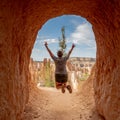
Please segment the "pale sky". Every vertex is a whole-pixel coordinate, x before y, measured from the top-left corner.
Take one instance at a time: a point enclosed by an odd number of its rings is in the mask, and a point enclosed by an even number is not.
[[[61,38],[61,29],[64,25],[65,29],[66,42],[67,46],[66,51],[67,53],[71,47],[72,43],[74,43],[76,47],[74,49],[71,55],[71,57],[89,57],[96,58],[96,46],[94,34],[92,29],[92,25],[85,19],[79,16],[71,15],[63,15],[65,16],[60,16],[49,20],[45,23],[39,31],[35,42],[34,47],[32,51],[31,57],[35,60],[37,61],[41,61],[45,58],[50,58],[50,56],[47,51],[44,45],[45,40],[47,43],[48,41],[48,46],[55,55],[56,55],[57,51],[59,48],[59,38]]]

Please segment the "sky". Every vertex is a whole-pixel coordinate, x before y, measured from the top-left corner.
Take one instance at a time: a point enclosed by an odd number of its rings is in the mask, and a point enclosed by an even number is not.
[[[72,52],[70,57],[89,57],[96,58],[96,44],[94,34],[92,28],[92,26],[86,19],[79,16],[71,15],[64,15],[62,16],[61,16],[48,20],[42,27],[38,32],[34,46],[31,54],[31,58],[36,61],[41,61],[45,58],[50,58],[50,56],[45,47],[44,44],[46,42],[48,43],[48,47],[49,47],[53,54],[57,56],[57,52],[59,49],[59,38],[61,38],[61,29],[64,25],[65,31],[66,42],[67,46],[66,51],[67,53],[70,49],[73,43],[75,44],[75,47]]]

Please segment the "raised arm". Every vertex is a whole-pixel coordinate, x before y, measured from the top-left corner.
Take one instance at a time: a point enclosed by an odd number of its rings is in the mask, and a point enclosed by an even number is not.
[[[75,46],[73,43],[72,46],[69,52],[68,53],[68,57],[69,57],[72,51]]]
[[[46,41],[45,44],[44,44],[49,53],[52,58],[53,58],[54,55],[53,54],[49,48],[48,49],[48,45]]]

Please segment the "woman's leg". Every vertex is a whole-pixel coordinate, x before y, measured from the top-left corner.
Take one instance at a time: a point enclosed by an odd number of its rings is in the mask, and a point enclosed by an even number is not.
[[[66,88],[68,89],[69,93],[72,93],[72,89],[70,85],[67,85]]]
[[[56,82],[56,88],[59,89],[61,88],[62,84],[63,83]]]

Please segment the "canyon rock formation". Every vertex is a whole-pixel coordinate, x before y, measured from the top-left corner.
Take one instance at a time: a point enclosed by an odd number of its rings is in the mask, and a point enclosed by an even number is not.
[[[30,80],[36,84],[38,86],[51,87],[55,87],[55,81],[54,83],[55,79],[54,74],[55,70],[55,66],[54,62],[49,59],[45,58],[44,57],[43,61],[36,61],[31,58],[30,60],[29,67],[30,75],[31,79]],[[80,80],[86,80],[91,73],[91,70],[95,63],[95,58],[91,58],[75,57],[70,57],[69,60],[68,60],[66,65],[68,74],[68,83],[71,84],[72,88],[76,90],[78,89],[79,85],[78,85]]]
[[[82,1],[78,0],[70,1],[72,0],[50,0],[52,1],[46,0],[17,0],[13,1],[5,0],[0,0],[0,61],[0,119],[3,120],[20,120],[26,104],[28,100],[28,81],[30,78],[28,70],[30,56],[38,31],[46,21],[52,18],[63,15],[68,14],[78,15],[83,17],[87,19],[92,25],[95,36],[97,48],[96,69],[94,83],[93,81],[94,86],[96,107],[99,113],[107,120],[120,120],[120,79],[119,81],[120,75],[120,28],[120,0],[95,0],[89,1],[91,0],[86,0]]]

